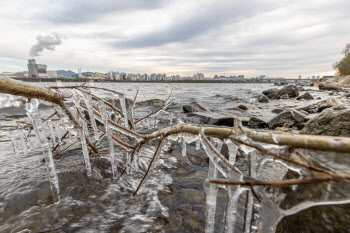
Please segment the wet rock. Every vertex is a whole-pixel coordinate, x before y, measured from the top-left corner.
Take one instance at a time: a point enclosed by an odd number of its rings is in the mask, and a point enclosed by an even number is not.
[[[264,95],[259,95],[259,97],[257,99],[258,102],[263,103],[268,103],[269,101],[268,97]]]
[[[299,96],[298,98],[297,96],[297,100],[302,100],[300,99],[308,100],[312,100],[315,98],[308,92],[304,93],[304,94]]]
[[[199,112],[203,112],[208,111],[207,109],[203,107],[199,104],[197,102],[193,102],[188,105],[184,105],[183,107],[183,111],[186,113]]]
[[[285,95],[280,96],[280,99],[289,99],[289,98],[288,94],[283,94]]]
[[[312,207],[290,216],[285,217],[281,221],[277,226],[276,233],[311,233],[320,232],[325,233],[344,232],[348,232],[349,228],[350,210],[350,203],[345,205],[325,206],[318,206]]]
[[[305,111],[310,114],[317,113],[319,109],[319,108],[318,104],[314,104],[304,107],[296,109],[299,111],[303,110],[301,111]]]
[[[267,123],[260,119],[256,117],[251,117],[248,122],[248,127],[253,128],[266,128],[268,127]]]
[[[287,109],[272,119],[268,122],[269,128],[273,128],[285,126],[286,127],[291,127],[295,125],[297,123],[304,122],[306,116],[298,111],[293,109]]]
[[[290,85],[283,87],[280,91],[279,89],[278,96],[280,97],[286,95],[288,95],[289,98],[296,98],[299,94],[298,88],[294,85]]]
[[[192,123],[201,124],[216,125],[227,126],[232,127],[234,123],[234,118],[232,115],[228,115],[219,113],[211,112],[193,112],[195,113],[190,113],[189,112],[187,121],[188,120]]]
[[[337,83],[320,83],[318,87],[319,87],[319,90],[341,90],[341,85]]]
[[[325,135],[334,136],[350,136],[350,107],[342,110],[336,110],[329,108],[323,111],[317,116],[310,120],[302,131],[302,133],[307,134]]]
[[[279,94],[279,90],[275,88],[271,88],[273,89],[269,89],[262,92],[262,94],[263,94],[269,98],[270,99],[278,99]]]
[[[327,105],[338,106],[343,104],[342,101],[339,100],[332,97],[329,97],[326,101],[326,103]]]
[[[240,104],[236,106],[238,108],[245,111],[249,109],[248,108],[246,105]]]
[[[333,107],[333,105],[330,105],[324,104],[320,106],[319,105],[318,112],[321,112],[325,109]]]
[[[279,109],[274,109],[270,112],[278,114],[284,111],[283,109],[277,108]]]

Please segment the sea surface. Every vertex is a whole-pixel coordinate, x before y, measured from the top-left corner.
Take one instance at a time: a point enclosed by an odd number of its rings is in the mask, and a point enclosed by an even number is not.
[[[144,186],[135,197],[131,196],[141,179],[146,166],[137,171],[133,170],[118,181],[112,179],[109,164],[105,158],[96,158],[93,162],[93,177],[86,177],[82,152],[78,144],[55,160],[61,191],[61,201],[57,204],[53,204],[46,168],[39,145],[35,137],[30,137],[32,150],[27,155],[14,153],[9,135],[6,131],[0,131],[0,232],[16,232],[27,229],[37,232],[200,232],[204,231],[205,213],[205,195],[203,189],[203,182],[207,176],[207,161],[203,151],[196,151],[193,145],[188,145],[188,157],[181,157],[181,146],[174,142],[168,146],[172,148],[165,152],[162,158],[157,161],[156,167]],[[137,101],[142,102],[134,112],[137,118],[148,113],[156,99],[165,100],[171,91],[173,104],[169,109],[174,113],[174,123],[186,120],[186,115],[182,110],[183,105],[196,102],[213,112],[223,113],[241,117],[254,116],[266,121],[274,116],[271,110],[275,108],[300,107],[309,105],[318,101],[277,100],[266,103],[257,103],[256,98],[264,90],[272,88],[272,84],[248,84],[224,83],[211,84],[181,83],[172,85],[160,83],[96,83],[95,85],[124,93],[126,98],[133,99],[137,90],[139,90]],[[23,108],[0,108],[0,129],[10,128],[31,123]],[[144,157],[151,157],[156,144],[151,143],[142,150]],[[43,118],[54,112],[49,106],[41,105],[39,109]],[[113,94],[101,91],[94,91],[94,94],[107,99],[114,99]],[[248,106],[248,111],[236,110],[239,103]],[[56,83],[31,83],[43,86],[54,86]],[[313,96],[325,98],[325,94],[314,92]],[[78,85],[73,83],[64,83],[64,85]]]

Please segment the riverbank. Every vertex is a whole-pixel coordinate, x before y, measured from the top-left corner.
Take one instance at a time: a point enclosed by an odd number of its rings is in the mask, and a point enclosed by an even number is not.
[[[55,82],[59,81],[64,82],[88,82],[92,80],[95,82],[106,83],[260,83],[264,84],[264,83],[268,84],[275,83],[302,83],[308,81],[306,80],[293,79],[277,80],[274,79],[258,80],[247,79],[243,80],[175,80],[157,81],[153,80],[149,81],[139,80],[122,80],[100,79],[77,78],[14,78],[14,79],[27,82]]]

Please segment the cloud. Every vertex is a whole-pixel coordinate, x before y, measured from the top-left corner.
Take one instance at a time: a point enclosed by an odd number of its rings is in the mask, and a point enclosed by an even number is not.
[[[51,1],[46,2],[47,6],[46,11],[42,13],[42,19],[50,21],[57,24],[69,24],[86,23],[93,22],[101,17],[105,16],[109,14],[113,14],[117,15],[121,13],[129,13],[136,10],[149,9],[160,7],[166,0],[126,0],[128,1],[120,0],[71,0],[65,2],[61,1],[57,1],[54,3]]]
[[[144,34],[134,36],[134,37],[126,40],[116,41],[113,45],[117,47],[144,47],[164,45],[168,43],[185,41],[200,36],[202,36],[210,30],[215,30],[220,31],[221,27],[238,22],[243,19],[267,10],[272,8],[272,4],[261,4],[261,2],[255,0],[237,1],[227,1],[203,1],[204,3],[198,5],[192,9],[188,9],[180,14],[173,16],[172,23],[164,28],[156,29]]]
[[[52,36],[50,35],[43,36],[39,35],[35,38],[37,38],[37,43],[32,46],[29,52],[29,54],[31,57],[40,56],[44,49],[54,51],[57,45],[60,45],[62,42],[62,36],[58,35],[57,33],[53,33]]]

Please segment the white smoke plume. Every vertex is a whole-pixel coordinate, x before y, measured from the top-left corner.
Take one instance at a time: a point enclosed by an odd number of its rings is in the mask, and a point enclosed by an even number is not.
[[[62,36],[58,35],[57,33],[53,33],[51,37],[51,35],[44,36],[38,35],[37,38],[37,43],[32,46],[29,52],[29,54],[31,57],[40,56],[43,50],[45,49],[49,50],[54,51],[56,46],[61,44],[62,42]]]

